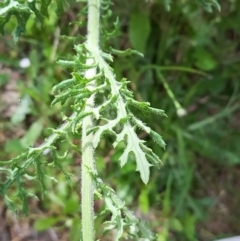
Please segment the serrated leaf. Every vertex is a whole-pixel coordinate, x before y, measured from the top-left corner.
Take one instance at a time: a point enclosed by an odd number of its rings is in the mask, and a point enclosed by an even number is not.
[[[150,103],[148,102],[143,102],[137,101],[133,99],[128,97],[127,99],[127,103],[130,105],[134,106],[139,109],[144,113],[149,113],[156,114],[158,115],[167,117],[167,115],[166,115],[164,110],[158,109],[151,107],[150,108]]]
[[[165,112],[165,111],[161,109],[151,108],[153,107],[148,107],[149,112],[151,112],[151,113],[166,117],[168,117]]]
[[[128,98],[127,100],[130,105],[131,103],[131,105],[136,107],[143,111],[145,111],[149,108],[150,104],[149,102],[143,102],[137,101],[131,98]]]
[[[144,141],[139,139],[136,133],[134,132],[133,127],[131,127],[129,123],[124,126],[124,127],[121,133],[119,133],[116,140],[113,145],[116,146],[119,142],[124,141],[126,135],[127,137],[127,145],[123,153],[119,158],[121,166],[125,165],[128,160],[129,154],[132,153],[134,154],[137,166],[136,171],[139,171],[142,181],[146,184],[148,183],[150,172],[150,166],[152,166],[148,161],[144,152],[140,147],[140,146]]]

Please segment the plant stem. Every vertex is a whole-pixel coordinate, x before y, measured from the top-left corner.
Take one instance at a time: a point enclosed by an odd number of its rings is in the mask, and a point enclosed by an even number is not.
[[[82,237],[83,241],[94,241],[95,232],[94,229],[94,212],[93,207],[94,203],[93,196],[94,190],[94,186],[92,178],[90,172],[96,172],[95,167],[94,154],[94,150],[92,144],[93,134],[87,135],[87,129],[94,127],[93,121],[91,116],[86,116],[82,122],[82,159],[81,170],[82,174],[81,187],[82,214]],[[88,0],[88,23],[87,30],[88,30],[86,46],[91,56],[89,57],[93,57],[99,53],[99,33],[100,23],[99,25],[100,17],[100,0]],[[94,95],[92,95],[86,102],[85,112],[91,111],[94,106]],[[86,71],[85,76],[87,78],[91,78],[95,76],[97,72],[97,68],[91,68]],[[91,81],[87,87],[89,90],[93,90],[96,86],[95,82]],[[92,65],[94,62],[94,58],[90,58],[86,61],[88,65]]]

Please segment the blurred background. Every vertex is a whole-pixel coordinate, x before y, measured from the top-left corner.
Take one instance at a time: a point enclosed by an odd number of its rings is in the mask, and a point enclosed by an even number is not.
[[[136,99],[148,101],[155,108],[164,109],[169,118],[150,116],[136,111],[136,115],[156,131],[162,135],[167,145],[165,151],[156,146],[145,133],[139,133],[162,159],[163,165],[160,170],[151,169],[151,178],[147,187],[142,183],[134,163],[130,162],[121,169],[118,161],[122,148],[113,150],[111,137],[105,137],[96,153],[97,167],[102,177],[140,218],[149,221],[150,227],[158,233],[160,241],[211,241],[240,234],[240,178],[240,57],[240,1],[233,0],[219,1],[221,12],[214,6],[212,12],[201,5],[182,0],[173,2],[169,5],[168,0],[136,1],[114,1],[112,21],[101,19],[106,29],[111,30],[113,21],[119,16],[119,25],[118,36],[102,43],[103,49],[109,45],[122,50],[131,47],[143,53],[145,58],[134,56],[121,58],[114,56],[114,67],[118,78],[126,77],[132,82],[128,87],[134,91]],[[78,26],[75,22],[81,9],[81,4],[73,4],[58,17],[55,12],[54,2],[50,8],[48,17],[43,28],[31,17],[27,24],[27,34],[21,37],[18,43],[14,43],[11,34],[16,22],[14,18],[6,25],[5,35],[0,37],[0,160],[7,160],[19,154],[32,145],[40,144],[49,134],[48,127],[58,127],[62,119],[61,113],[71,115],[71,100],[63,106],[59,104],[50,108],[50,104],[54,97],[51,91],[53,85],[70,76],[69,70],[61,68],[54,61],[74,55],[73,44],[83,41],[82,37],[71,41],[64,36],[74,37],[85,33],[85,28]],[[73,174],[73,185],[72,190],[67,184],[62,173],[56,168],[47,168],[48,176],[54,176],[57,181],[47,181],[48,194],[43,198],[38,184],[27,183],[26,187],[40,199],[29,198],[29,214],[25,217],[17,217],[11,212],[7,210],[5,204],[0,199],[0,241],[50,240],[79,240],[80,234],[79,180],[81,159],[76,153],[70,153],[63,161],[67,170]],[[97,238],[102,236],[101,224],[107,217],[96,218]],[[63,153],[68,147],[66,142],[60,141],[57,148]],[[101,201],[96,201],[95,210],[100,211],[103,205]],[[76,135],[72,137],[75,144],[80,144],[80,137]],[[113,234],[108,234],[102,240],[113,240]],[[86,17],[79,17],[84,21]]]

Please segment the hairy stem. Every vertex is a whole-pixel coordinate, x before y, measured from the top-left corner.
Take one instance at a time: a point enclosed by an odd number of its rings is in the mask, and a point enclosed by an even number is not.
[[[82,163],[81,167],[82,177],[81,183],[82,205],[82,235],[83,241],[94,241],[95,232],[94,231],[94,212],[93,208],[94,200],[93,201],[94,186],[90,171],[94,173],[95,171],[94,150],[92,144],[93,134],[87,135],[87,130],[94,126],[91,116],[88,116],[83,119],[82,126]],[[100,5],[100,0],[88,0],[88,25],[87,44],[87,48],[92,56],[89,57],[94,57],[94,53],[99,54],[99,37]],[[91,111],[94,106],[94,94],[86,102],[85,112]],[[91,69],[87,70],[85,74],[85,78],[91,78],[95,76],[97,71],[96,67]],[[91,81],[87,87],[90,91],[97,87],[96,86],[95,82]],[[86,61],[88,65],[92,65],[94,62],[94,58],[90,58]]]

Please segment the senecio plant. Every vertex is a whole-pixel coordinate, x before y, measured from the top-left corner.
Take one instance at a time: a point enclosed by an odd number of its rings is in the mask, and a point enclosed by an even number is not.
[[[24,187],[25,181],[36,179],[42,185],[43,191],[46,191],[45,180],[48,176],[44,172],[45,165],[58,166],[70,183],[70,176],[62,164],[62,160],[66,157],[67,153],[63,157],[59,155],[56,146],[57,139],[64,137],[72,148],[81,155],[81,206],[82,234],[81,241],[91,241],[95,240],[94,220],[95,216],[93,209],[94,201],[94,193],[105,201],[105,212],[111,212],[111,219],[105,223],[105,230],[117,230],[115,240],[119,240],[124,237],[136,240],[156,240],[157,236],[149,230],[143,221],[139,219],[128,209],[123,201],[118,198],[113,189],[106,185],[96,170],[95,157],[94,153],[104,135],[109,134],[115,137],[113,144],[114,149],[121,143],[125,143],[125,148],[119,159],[121,167],[126,164],[130,154],[135,157],[136,169],[140,174],[141,179],[146,185],[149,180],[151,166],[160,167],[161,162],[158,156],[149,148],[145,145],[145,141],[140,139],[136,132],[137,128],[142,130],[149,134],[160,147],[165,148],[165,143],[160,135],[154,131],[144,123],[130,110],[135,107],[146,113],[152,113],[157,115],[166,116],[163,110],[155,109],[147,102],[140,102],[134,99],[133,93],[127,87],[129,82],[125,79],[117,80],[114,70],[111,66],[114,54],[123,55],[141,54],[136,51],[128,49],[124,51],[116,50],[112,48],[103,49],[100,39],[104,40],[104,34],[108,38],[112,34],[107,32],[101,24],[100,19],[108,17],[111,13],[110,9],[111,0],[88,0],[86,5],[87,11],[87,34],[85,42],[74,45],[75,54],[71,60],[57,60],[58,64],[71,70],[71,78],[64,80],[53,87],[54,98],[52,106],[60,101],[62,105],[70,98],[73,103],[72,107],[73,113],[69,116],[64,116],[63,123],[56,129],[52,129],[52,134],[39,146],[31,147],[24,153],[8,161],[0,161],[0,172],[4,173],[4,182],[0,184],[0,194],[4,199],[9,208],[16,211],[15,199],[11,199],[10,188],[15,184],[17,188],[15,196],[21,201],[23,214],[27,211],[27,198],[35,195],[28,192]],[[31,13],[35,14],[37,20],[41,22],[43,18],[48,16],[48,10],[51,0],[20,0],[6,0],[0,2],[0,30],[3,34],[4,26],[12,16],[16,17],[18,24],[13,34],[16,41],[25,30],[25,25]],[[81,133],[81,147],[76,147],[69,138],[70,133]],[[52,152],[52,163],[46,163],[42,157],[46,152]],[[62,10],[67,1],[56,0],[58,11]],[[113,27],[117,28],[117,20]],[[36,168],[34,173],[32,167]]]

